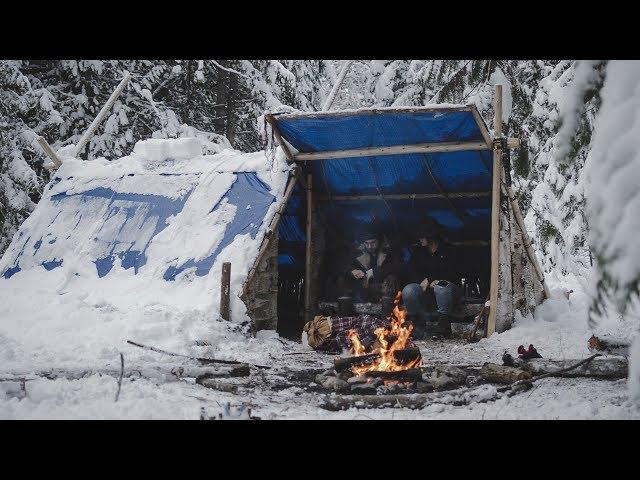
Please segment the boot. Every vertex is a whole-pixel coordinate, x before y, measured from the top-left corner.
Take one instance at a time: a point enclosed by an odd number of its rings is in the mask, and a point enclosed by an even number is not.
[[[388,296],[383,296],[381,299],[381,314],[383,318],[387,318],[391,315],[393,308],[393,298]]]
[[[438,324],[439,336],[442,338],[452,338],[452,333],[451,318],[446,314],[438,314]]]

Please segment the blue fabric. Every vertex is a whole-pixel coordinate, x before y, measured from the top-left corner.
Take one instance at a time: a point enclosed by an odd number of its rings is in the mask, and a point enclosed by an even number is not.
[[[123,242],[117,237],[110,239],[109,254],[94,261],[98,276],[102,278],[112,270],[116,256],[120,258],[122,266],[126,269],[133,268],[135,273],[147,263],[146,250],[153,237],[167,227],[166,219],[180,212],[184,206],[189,194],[177,199],[172,199],[158,195],[153,195],[129,193],[121,193],[105,187],[97,187],[97,188],[76,194],[68,194],[64,192],[51,196],[51,201],[55,203],[63,202],[66,198],[77,196],[84,198],[101,198],[108,201],[108,211],[105,221],[122,210],[125,214],[125,220],[120,228],[121,232],[129,221],[135,221],[140,213],[145,220],[149,218],[156,219],[155,227],[150,239],[142,250],[135,250],[131,246],[123,250]],[[54,259],[47,262],[43,262],[43,266],[48,270],[58,267],[63,261]],[[41,240],[33,246],[39,248]],[[98,241],[97,237],[94,241]]]
[[[307,166],[313,175],[313,191],[319,195],[360,195],[438,193],[443,192],[490,192],[492,185],[492,151],[485,150],[378,156],[308,161]],[[319,152],[372,147],[460,141],[483,141],[482,133],[471,111],[442,111],[408,112],[379,110],[375,112],[298,117],[276,116],[277,125],[283,137],[300,152]],[[438,222],[446,229],[446,237],[452,241],[489,239],[490,233],[491,196],[487,195],[479,198],[451,198],[451,204],[444,198],[412,200],[320,201],[319,209],[328,221],[351,236],[365,224],[373,224],[391,233],[405,233],[410,235],[412,229],[428,215]],[[287,225],[287,235],[292,235]]]
[[[191,259],[178,266],[171,266],[164,272],[163,279],[170,281],[175,280],[176,275],[188,268],[196,267],[196,276],[203,276],[208,274],[219,253],[234,240],[237,235],[249,234],[251,238],[255,237],[270,205],[275,201],[275,197],[271,194],[268,186],[258,178],[256,174],[252,172],[246,173],[237,173],[235,181],[224,197],[212,207],[211,212],[218,209],[225,197],[229,203],[237,206],[236,213],[232,221],[226,224],[224,237],[211,254],[200,260]]]

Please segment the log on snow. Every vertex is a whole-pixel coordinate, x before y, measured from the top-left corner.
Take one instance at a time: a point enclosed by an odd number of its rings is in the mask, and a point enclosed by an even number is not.
[[[520,380],[530,379],[533,375],[529,372],[518,368],[489,363],[485,363],[480,370],[480,376],[485,380],[493,383],[510,384]]]
[[[376,395],[333,395],[326,397],[320,408],[331,411],[345,410],[351,408],[361,409],[374,408],[400,408],[421,409],[432,404],[445,404],[457,406],[493,401],[505,394],[498,392],[495,387],[486,386],[467,388],[457,391],[438,392],[423,394]]]
[[[585,364],[578,367],[570,371],[559,373],[559,376],[568,377],[589,377],[607,379],[619,379],[628,377],[628,361],[623,358],[612,358],[598,357]],[[533,359],[527,360],[515,359],[515,365],[520,368],[529,372],[533,375],[551,374],[575,364],[578,360],[563,360]]]

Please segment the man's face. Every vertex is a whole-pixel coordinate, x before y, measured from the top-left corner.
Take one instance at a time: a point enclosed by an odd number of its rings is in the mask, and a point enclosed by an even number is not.
[[[365,249],[368,253],[372,253],[376,251],[378,247],[378,240],[376,239],[368,239],[363,242],[363,244]]]
[[[419,244],[423,247],[428,247],[429,243],[428,239],[426,238],[419,238]]]

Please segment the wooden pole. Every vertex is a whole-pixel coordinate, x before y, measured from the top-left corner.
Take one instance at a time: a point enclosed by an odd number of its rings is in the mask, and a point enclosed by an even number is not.
[[[278,129],[277,124],[273,115],[271,114],[266,114],[265,119],[271,126],[275,137],[279,144],[283,150],[290,164],[291,163],[295,163],[295,159],[294,156],[283,139]]]
[[[493,154],[492,193],[491,236],[491,266],[490,289],[490,305],[489,315],[487,323],[487,337],[495,332],[497,307],[498,291],[499,243],[500,193],[501,158],[502,150],[494,147]],[[502,85],[495,85],[494,132],[494,139],[499,139],[502,135]]]
[[[319,201],[351,201],[374,200],[414,200],[440,198],[475,198],[488,197],[492,195],[491,191],[480,191],[478,192],[458,192],[446,193],[410,194],[395,194],[361,195],[340,195],[334,196],[322,195],[315,198]]]
[[[249,272],[244,284],[243,290],[246,291],[250,282],[255,274],[258,266],[264,255],[271,239],[273,235],[277,232],[277,228],[283,212],[293,191],[297,178],[294,174],[289,179],[283,198],[266,231],[264,236],[258,253],[252,267]]]
[[[476,150],[486,150],[489,148],[484,141],[466,142],[455,141],[451,142],[428,143],[400,145],[380,147],[370,147],[355,149],[332,151],[308,152],[297,153],[293,158],[297,161],[340,159],[356,157],[364,157],[394,155],[402,155],[412,153],[425,153],[448,152]]]
[[[44,167],[50,170],[59,168],[62,164],[62,162],[55,152],[45,139],[41,135],[36,139],[39,144],[45,153],[53,161],[52,165],[47,165]]]
[[[305,322],[308,322],[311,310],[311,246],[312,224],[312,175],[307,173],[307,189],[306,187],[307,207],[306,234],[306,245],[305,268],[305,298]]]
[[[220,313],[223,319],[230,320],[230,286],[231,262],[225,262],[222,267],[221,286],[220,309]]]
[[[522,214],[511,186],[506,186],[506,190],[513,210],[515,219],[522,234],[523,242],[525,246],[525,250],[543,287],[543,293],[545,298],[550,298],[550,293],[548,287],[545,282],[544,275],[537,258],[534,252],[527,233]]]
[[[81,138],[74,151],[74,157],[78,159],[80,154],[91,137],[110,109],[122,92],[128,83],[131,77],[130,73],[127,72],[124,77],[114,91]]]

